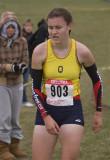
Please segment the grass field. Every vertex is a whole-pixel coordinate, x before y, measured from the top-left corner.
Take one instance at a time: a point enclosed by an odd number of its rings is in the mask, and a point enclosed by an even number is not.
[[[86,73],[87,72],[82,72],[81,81],[81,97],[83,106],[83,110],[85,119],[85,130],[80,150],[79,160],[110,160],[110,118],[110,94],[109,96],[110,90],[110,67],[110,51],[110,5],[109,0],[45,0],[0,0],[0,14],[5,11],[14,11],[16,14],[21,24],[27,18],[32,18],[34,25],[34,31],[37,27],[37,23],[41,18],[45,18],[50,10],[55,7],[64,7],[72,13],[74,21],[73,29],[71,35],[71,37],[85,44],[91,50],[93,54],[103,82],[103,87],[104,91],[103,98],[103,126],[100,132],[95,135],[92,131],[92,122],[94,114],[95,109],[94,105],[94,101],[92,89],[92,85],[91,81]],[[36,108],[30,108],[22,107],[20,118],[20,122],[23,129],[24,138],[20,146],[28,153],[28,158],[21,158],[21,160],[32,160],[32,154],[31,150],[32,140],[32,136],[34,125],[34,120],[35,116]],[[53,160],[60,160],[61,152],[61,148],[59,142],[58,142],[53,155]],[[30,85],[27,86],[28,96],[32,102]],[[19,160],[19,158],[16,159]]]

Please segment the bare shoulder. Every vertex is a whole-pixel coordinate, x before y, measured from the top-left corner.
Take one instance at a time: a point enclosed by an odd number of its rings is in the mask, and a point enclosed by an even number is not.
[[[36,47],[35,48],[33,52],[33,56],[35,56],[40,57],[38,56],[44,57],[46,53],[47,49],[47,47],[46,42],[40,44]]]
[[[42,67],[42,65],[45,61],[47,54],[47,44],[46,46],[47,42],[45,42],[40,44],[36,47],[35,48],[32,55],[32,68],[41,69]]]
[[[91,66],[94,62],[94,58],[89,48],[87,47],[83,44],[77,41],[76,44],[77,52],[77,56],[80,64],[84,65],[85,66]]]

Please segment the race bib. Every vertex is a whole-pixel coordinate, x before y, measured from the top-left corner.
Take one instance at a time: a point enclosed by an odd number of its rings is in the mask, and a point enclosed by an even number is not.
[[[47,101],[47,104],[58,106],[62,106],[73,105],[74,101],[73,103],[73,85],[72,81],[68,80],[60,80],[50,79],[48,80],[47,80],[46,84],[45,84],[47,96],[46,103]]]

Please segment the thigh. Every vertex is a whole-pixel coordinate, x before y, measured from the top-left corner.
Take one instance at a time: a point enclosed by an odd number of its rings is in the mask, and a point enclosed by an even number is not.
[[[0,84],[0,129],[5,129],[3,128],[8,129],[9,129],[10,124],[11,118],[11,105],[10,96],[8,90],[9,89],[5,86],[1,86]],[[8,124],[8,126],[6,125]]]
[[[1,114],[1,110],[3,114],[7,114],[5,113],[9,114],[7,112],[11,112],[11,105],[10,96],[8,90],[9,89],[5,86],[0,85],[0,112]],[[5,115],[3,115],[3,116],[4,116]]]
[[[80,144],[82,139],[84,128],[83,126],[75,124],[64,124],[66,125],[62,125],[60,129],[60,138],[62,149],[62,160],[76,160],[78,159],[78,155],[80,147]]]
[[[55,135],[50,135],[47,131],[45,127],[46,126],[40,125],[36,125],[34,129],[33,137],[32,150],[33,160],[51,160],[52,154],[58,137]]]
[[[22,104],[23,89],[23,84],[21,83],[17,85],[15,85],[10,87],[10,91],[11,103],[12,117],[12,123],[15,124],[19,123],[19,115],[21,110]]]
[[[20,111],[22,104],[23,90],[23,84],[21,83],[17,85],[11,87],[10,93],[12,94],[10,94],[11,98],[12,110],[14,112],[20,112]]]

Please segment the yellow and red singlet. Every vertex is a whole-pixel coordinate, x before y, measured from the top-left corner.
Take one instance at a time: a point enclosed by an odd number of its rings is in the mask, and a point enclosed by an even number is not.
[[[73,39],[71,39],[71,46],[69,51],[66,57],[62,58],[57,57],[54,52],[51,39],[50,38],[47,42],[47,57],[45,62],[43,65],[43,84],[42,93],[46,95],[47,97],[47,102],[52,104],[54,105],[58,104],[59,105],[63,105],[64,103],[68,105],[70,104],[71,105],[73,97],[75,97],[78,95],[80,95],[80,81],[81,65],[78,63],[76,51],[76,41]],[[59,100],[59,99],[62,101],[61,103]],[[67,101],[66,99],[67,97]],[[53,102],[52,100],[53,98]],[[64,100],[65,98],[65,102]]]

